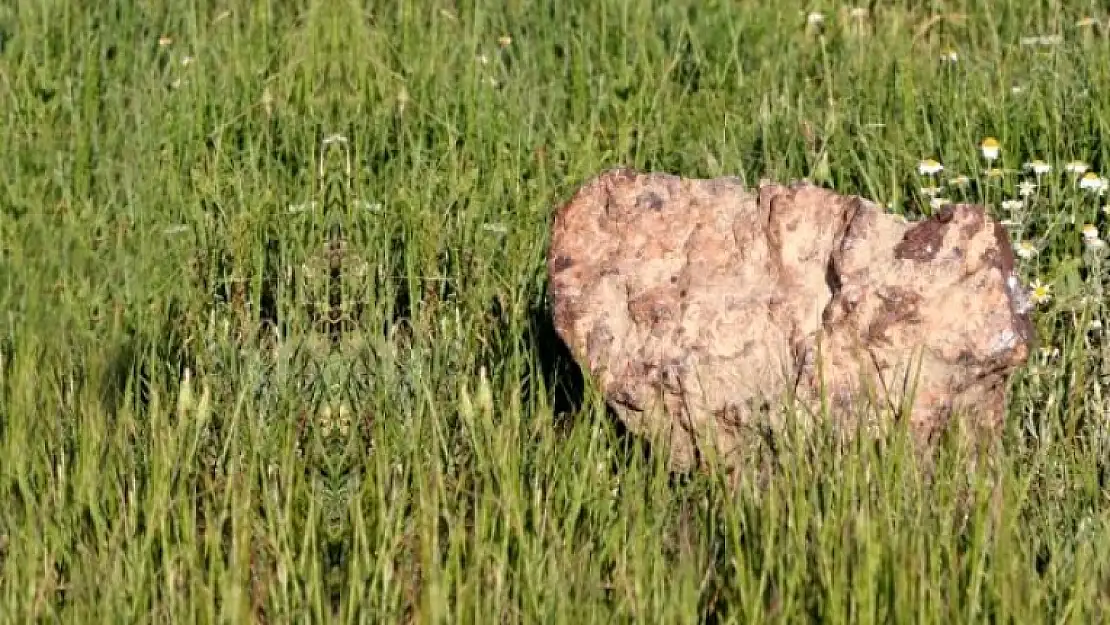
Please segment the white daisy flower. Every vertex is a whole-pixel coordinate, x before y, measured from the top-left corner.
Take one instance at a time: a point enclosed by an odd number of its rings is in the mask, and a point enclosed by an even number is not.
[[[288,205],[286,209],[288,213],[301,213],[309,210],[314,211],[317,205],[315,201],[301,203]]]
[[[1089,249],[1095,250],[1104,248],[1106,246],[1106,242],[1100,238],[1098,229],[1094,224],[1088,223],[1082,227],[1081,231],[1085,246]]]
[[[1038,350],[1040,357],[1045,360],[1050,360],[1058,357],[1060,352],[1058,348],[1054,347],[1044,346],[1046,347],[1040,347]]]
[[[1101,193],[1105,191],[1108,185],[1108,183],[1106,179],[1099,176],[1093,172],[1087,172],[1080,180],[1079,184],[1080,188],[1097,193]]]
[[[1028,241],[1020,240],[1014,244],[1014,251],[1017,256],[1024,259],[1029,259],[1034,257],[1038,252],[1038,250],[1034,244]]]
[[[993,137],[987,137],[982,142],[980,146],[983,157],[989,162],[991,162],[999,158],[1000,154],[1000,145],[997,139]]]
[[[1053,46],[1062,43],[1063,37],[1059,35],[1044,35],[1040,36],[1028,36],[1020,39],[1020,44],[1023,46],[1035,46],[1039,45],[1044,46]]]
[[[1089,169],[1089,165],[1085,162],[1076,160],[1068,162],[1065,166],[1065,170],[1074,174],[1084,174]]]
[[[918,167],[919,174],[924,175],[934,175],[943,171],[944,167],[941,163],[933,159],[926,159],[919,162]]]
[[[1004,210],[1011,211],[1015,211],[1021,209],[1024,205],[1024,201],[1017,199],[1009,199],[1001,202],[1001,206]]]
[[[1030,181],[1021,181],[1018,186],[1018,194],[1023,198],[1031,196],[1035,192],[1037,188],[1037,184]]]
[[[930,205],[933,210],[938,210],[951,203],[949,199],[941,197],[933,197],[930,201]]]
[[[1032,302],[1039,305],[1046,304],[1052,300],[1051,289],[1051,285],[1042,283],[1041,281],[1035,279],[1030,283],[1029,296]]]
[[[1042,160],[1035,160],[1025,163],[1025,168],[1032,171],[1035,175],[1039,176],[1051,172],[1051,165]]]

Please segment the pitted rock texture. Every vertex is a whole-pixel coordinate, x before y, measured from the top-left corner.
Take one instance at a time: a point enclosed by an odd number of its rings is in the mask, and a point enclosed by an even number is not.
[[[612,408],[633,432],[668,439],[673,468],[687,469],[706,459],[707,445],[727,463],[743,454],[744,442],[782,419],[782,401],[792,397],[801,411],[852,429],[863,423],[905,418],[919,441],[932,441],[954,413],[965,414],[976,432],[992,435],[1003,422],[1009,374],[1028,358],[1034,334],[1006,231],[978,205],[951,205],[928,220],[912,224],[866,200],[802,183],[785,186],[763,183],[753,193],[736,178],[694,179],[616,169],[587,182],[556,214],[548,261],[556,330],[580,363],[595,378]]]

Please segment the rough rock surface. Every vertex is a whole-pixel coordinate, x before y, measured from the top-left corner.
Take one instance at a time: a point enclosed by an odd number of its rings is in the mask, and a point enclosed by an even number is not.
[[[805,414],[851,428],[906,418],[918,440],[932,441],[954,413],[966,414],[973,431],[994,433],[1004,417],[1008,374],[1027,359],[1033,337],[1024,290],[1015,274],[1011,245],[1005,230],[977,205],[951,205],[930,219],[912,224],[866,200],[802,183],[785,186],[764,183],[751,192],[737,178],[693,179],[616,169],[587,182],[556,214],[548,261],[556,330],[580,363],[594,376],[611,407],[633,432],[669,438],[672,466],[684,470],[704,460],[708,444],[727,462],[743,452],[745,439],[783,421],[783,400],[792,397]]]

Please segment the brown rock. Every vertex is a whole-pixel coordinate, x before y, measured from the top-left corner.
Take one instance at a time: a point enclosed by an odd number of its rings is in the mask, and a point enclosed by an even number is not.
[[[1027,358],[1033,335],[1007,234],[980,206],[954,205],[916,225],[884,212],[874,203],[806,184],[762,184],[753,195],[735,178],[703,180],[619,169],[606,172],[583,186],[557,213],[548,260],[556,329],[580,362],[594,376],[617,415],[636,433],[667,438],[676,470],[696,465],[715,442],[715,452],[735,460],[747,439],[781,422],[783,400],[795,398],[799,410],[851,429],[864,420],[879,425],[893,415],[908,418],[914,435],[930,441],[955,412],[968,414],[975,427],[991,434],[1003,420],[1009,373]]]

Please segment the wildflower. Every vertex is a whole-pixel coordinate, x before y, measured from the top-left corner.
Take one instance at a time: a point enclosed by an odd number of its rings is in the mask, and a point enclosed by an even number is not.
[[[1020,196],[1024,198],[1028,197],[1034,193],[1037,188],[1037,184],[1031,181],[1026,180],[1019,183],[1018,188],[1018,192]]]
[[[267,117],[271,116],[273,112],[273,107],[274,99],[269,87],[264,87],[260,98],[260,102]]]
[[[938,210],[951,203],[949,199],[940,197],[933,197],[930,201],[930,205],[933,210]]]
[[[1024,203],[1022,200],[1016,199],[1009,199],[1001,202],[1001,207],[1005,210],[1010,211],[1014,211],[1019,210],[1023,207]]]
[[[1040,347],[1038,350],[1040,357],[1044,360],[1050,360],[1055,358],[1059,356],[1059,349],[1055,347],[1049,347]]]
[[[1102,326],[1102,322],[1099,318],[1095,318],[1090,320],[1089,325],[1089,330],[1096,331],[1101,330]]]
[[[181,65],[183,66],[187,66],[193,63],[195,59],[191,56],[186,56],[181,59]]]
[[[479,64],[484,65],[488,65],[489,61],[489,58],[485,53],[476,55],[476,60]]]
[[[173,38],[167,35],[162,35],[158,40],[158,45],[161,47],[167,47],[173,44]]]
[[[861,20],[866,19],[869,15],[869,10],[865,7],[855,7],[850,10],[849,15],[854,19]]]
[[[317,204],[315,201],[301,203],[288,205],[286,209],[288,213],[299,213],[308,210],[315,211]]]
[[[921,175],[934,175],[944,170],[944,167],[939,162],[933,159],[926,159],[921,161],[918,166],[918,170]]]
[[[1042,160],[1035,160],[1025,163],[1025,168],[1032,171],[1035,175],[1039,176],[1051,172],[1051,165]]]
[[[942,188],[935,186],[928,186],[920,189],[920,191],[924,196],[934,197],[940,194]]]
[[[1099,21],[1095,18],[1087,16],[1082,18],[1076,22],[1075,26],[1079,28],[1087,28],[1099,25]]]
[[[511,45],[512,39],[510,35],[505,34],[498,38],[498,44],[502,49],[506,48]]]
[[[1068,162],[1065,166],[1065,170],[1074,174],[1084,174],[1089,169],[1089,165],[1085,162],[1076,160]]]
[[[1100,194],[1106,190],[1108,183],[1106,179],[1099,176],[1093,172],[1087,172],[1081,179],[1079,183],[1080,188]]]
[[[1014,244],[1014,250],[1016,255],[1023,259],[1029,259],[1035,256],[1038,252],[1037,248],[1032,242],[1021,240]]]
[[[815,11],[809,13],[806,18],[807,24],[812,27],[818,27],[824,24],[825,18],[824,14]]]
[[[958,62],[959,58],[958,54],[955,50],[949,49],[944,52],[940,57],[941,62],[954,63]]]
[[[1060,44],[1063,40],[1062,36],[1058,35],[1044,35],[1042,36],[1030,36],[1021,38],[1020,43],[1023,46],[1035,46],[1039,45],[1046,46],[1051,46]]]
[[[1041,281],[1035,279],[1030,284],[1029,297],[1034,304],[1041,305],[1046,304],[1051,301],[1051,285],[1042,283]]]
[[[1088,223],[1082,227],[1081,231],[1084,243],[1087,248],[1093,250],[1098,250],[1103,248],[1106,246],[1106,242],[1100,238],[1098,229],[1094,224]]]
[[[984,158],[989,162],[996,160],[1000,154],[1000,143],[993,137],[988,137],[983,140],[980,147]]]
[[[1022,94],[1025,90],[1025,86],[1021,85],[1012,85],[1011,88],[1011,93],[1015,95]]]

